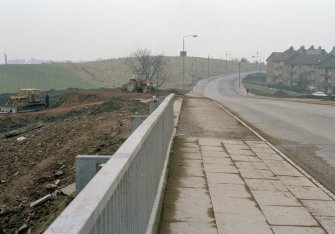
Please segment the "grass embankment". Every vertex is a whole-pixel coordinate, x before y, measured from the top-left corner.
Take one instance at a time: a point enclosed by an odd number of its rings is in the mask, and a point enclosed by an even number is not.
[[[88,89],[91,88],[96,88],[99,87],[85,80],[78,75],[74,73],[60,65],[54,64],[42,64],[38,65],[0,65],[0,93],[9,92],[16,92],[20,88],[38,88],[44,90],[55,89],[78,88]]]
[[[120,87],[133,77],[129,70],[125,58],[112,59],[97,61],[77,63],[64,63],[50,64],[28,65],[0,65],[0,93],[15,93],[20,88],[39,88],[43,90],[75,88],[81,88],[85,89],[102,87],[109,88],[115,88]],[[185,89],[191,89],[199,80],[220,74],[233,73],[238,73],[238,61],[228,61],[217,59],[213,59],[193,57],[185,57]],[[181,90],[183,86],[182,63],[181,57],[167,57],[167,64],[166,69],[167,73],[167,77],[160,88],[165,89],[177,89]],[[241,72],[245,72],[254,70],[256,64],[248,63],[241,64]]]
[[[246,89],[249,89],[250,92],[256,95],[262,96],[279,97],[301,97],[306,95],[306,93],[299,90],[299,88],[295,87],[287,87],[282,85],[276,84],[270,84],[266,83],[266,74],[262,73],[256,73],[258,74],[254,74],[250,75],[243,79],[243,82]],[[291,90],[296,90],[299,92],[293,91]]]

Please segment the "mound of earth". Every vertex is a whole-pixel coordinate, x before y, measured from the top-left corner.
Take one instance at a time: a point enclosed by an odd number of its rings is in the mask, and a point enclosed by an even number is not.
[[[148,114],[148,105],[134,99],[144,99],[151,98],[150,94],[125,93],[108,90],[76,90],[72,92],[66,92],[58,98],[60,103],[59,107],[36,112],[17,114],[8,114],[0,116],[0,192],[0,233],[28,233],[41,233],[54,220],[73,198],[62,193],[61,189],[75,182],[75,156],[80,155],[112,155],[128,137],[131,132],[129,115],[137,114]],[[26,129],[37,123],[39,127],[12,137],[6,138],[4,134],[20,128]],[[32,203],[44,197],[48,200],[31,207]]]

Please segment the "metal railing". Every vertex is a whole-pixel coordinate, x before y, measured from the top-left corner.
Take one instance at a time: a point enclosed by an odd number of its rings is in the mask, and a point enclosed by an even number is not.
[[[51,225],[46,231],[47,234],[56,233],[65,233],[69,234],[78,233],[146,233],[148,229],[152,229],[148,223],[152,223],[151,214],[158,212],[152,210],[154,206],[156,198],[156,194],[159,194],[158,187],[160,187],[161,175],[167,160],[174,130],[173,123],[173,109],[174,95],[170,94],[162,103],[129,137],[115,154],[108,161],[96,175]]]

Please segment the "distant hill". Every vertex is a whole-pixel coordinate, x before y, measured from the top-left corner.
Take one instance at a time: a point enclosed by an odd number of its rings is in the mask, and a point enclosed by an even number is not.
[[[9,92],[15,92],[20,88],[25,88],[29,87],[43,89],[41,90],[75,88],[81,88],[85,89],[102,87],[111,88],[121,87],[125,83],[133,76],[130,73],[124,58],[114,59],[88,62],[78,63],[62,63],[31,65],[23,64],[25,65],[0,65],[0,93]],[[199,80],[208,77],[208,59],[204,58],[186,57],[185,62],[185,87],[190,88]],[[169,74],[169,78],[164,83],[161,88],[182,88],[182,61],[180,57],[166,57],[168,60],[167,70]],[[209,59],[209,75],[211,76],[226,73],[226,64],[225,60]],[[228,73],[238,72],[238,62],[227,61]],[[256,70],[257,65],[249,63],[242,63],[241,67],[241,71],[247,71]]]
[[[73,72],[67,68],[62,65],[56,64],[25,65],[13,65],[0,65],[0,93],[9,92],[16,92],[20,88],[38,88],[43,90],[56,89],[65,89],[70,87],[75,88],[81,88],[85,89],[98,87],[97,85],[82,78],[80,75]]]

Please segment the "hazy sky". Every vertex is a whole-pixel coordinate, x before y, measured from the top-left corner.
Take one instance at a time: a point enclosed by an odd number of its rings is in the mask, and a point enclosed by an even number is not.
[[[309,47],[310,45],[321,46],[328,51],[335,45],[335,0],[329,0],[93,0],[0,0],[0,63],[2,60],[2,54],[6,52],[9,59],[28,58],[63,60],[92,60],[100,58],[113,58],[126,56],[138,48],[147,48],[156,53],[162,53],[166,55],[177,56],[182,48],[182,39],[184,35],[193,34],[198,34],[199,38],[185,38],[185,44],[190,56],[225,58],[226,51],[230,53],[233,58],[245,57],[249,59],[259,50],[261,57],[265,58],[273,51],[281,51],[286,49],[290,46],[298,47],[302,45]]]

